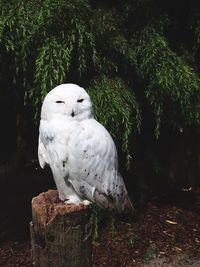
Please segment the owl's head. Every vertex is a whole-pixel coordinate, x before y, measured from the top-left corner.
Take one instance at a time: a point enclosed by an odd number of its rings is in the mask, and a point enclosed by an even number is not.
[[[63,117],[76,120],[81,120],[93,117],[92,116],[92,105],[90,97],[84,89],[76,84],[72,84],[68,83],[69,84],[63,84],[56,87],[49,92],[46,96],[43,102],[41,113],[41,118],[46,120],[51,119],[57,117]]]

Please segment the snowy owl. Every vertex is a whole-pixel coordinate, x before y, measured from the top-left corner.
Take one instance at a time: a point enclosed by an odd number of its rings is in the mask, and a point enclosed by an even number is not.
[[[105,128],[94,119],[92,112],[92,105],[90,97],[84,89],[75,84],[63,84],[56,87],[47,94],[42,105],[39,132],[39,139],[38,154],[40,166],[43,168],[47,163],[50,167],[59,193],[59,198],[67,204],[76,204],[83,203],[87,205],[92,201],[102,208],[116,210],[120,213],[124,210],[125,205],[131,205],[123,179],[118,170],[118,161],[116,148],[111,136]]]

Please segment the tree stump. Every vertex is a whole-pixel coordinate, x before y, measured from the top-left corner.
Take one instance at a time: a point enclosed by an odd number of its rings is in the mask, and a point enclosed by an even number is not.
[[[48,192],[42,193],[32,199],[32,221],[30,224],[33,265],[37,267],[92,267],[91,250],[91,244],[92,240],[91,231],[91,207],[82,204],[78,205],[67,205],[59,200],[57,190],[49,190]]]

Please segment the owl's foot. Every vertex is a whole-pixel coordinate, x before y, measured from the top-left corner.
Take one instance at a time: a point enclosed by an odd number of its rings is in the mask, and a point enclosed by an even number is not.
[[[87,206],[91,204],[93,202],[91,202],[87,200],[83,200],[81,203]]]
[[[65,204],[73,204],[77,205],[82,204],[86,205],[86,206],[90,204],[91,202],[87,200],[83,200],[78,197],[79,196],[72,195],[70,196],[66,199],[64,201]]]
[[[81,200],[77,195],[70,195],[67,197],[68,198],[64,200],[64,203],[67,204],[74,204],[78,205],[82,202],[82,198]]]

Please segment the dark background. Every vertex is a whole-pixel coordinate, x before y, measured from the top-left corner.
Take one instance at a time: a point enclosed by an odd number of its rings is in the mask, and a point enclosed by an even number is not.
[[[0,81],[0,190],[0,239],[10,236],[18,229],[19,238],[29,231],[28,224],[31,219],[31,198],[44,190],[55,187],[50,169],[41,170],[37,160],[37,145],[39,120],[34,120],[35,107],[30,101],[24,102],[24,95],[25,89],[22,84],[22,78],[18,75],[17,82],[13,84],[14,72],[14,54],[5,50],[5,43],[1,40],[0,48],[1,52]],[[130,139],[130,146],[133,153],[133,161],[129,170],[126,169],[124,155],[121,150],[121,143],[115,140],[118,149],[120,169],[122,173],[131,198],[138,209],[147,202],[150,197],[154,196],[169,195],[173,192],[179,192],[184,188],[198,188],[200,184],[200,144],[199,140],[200,132],[199,123],[184,124],[182,132],[182,127],[172,127],[166,123],[161,124],[160,134],[157,139],[154,134],[152,116],[152,108],[145,98],[143,90],[148,83],[149,79],[142,80],[133,66],[131,72],[123,74],[123,67],[121,76],[126,75],[133,80],[137,88],[136,95],[139,100],[143,115],[142,129],[140,133],[134,133]],[[199,1],[142,1],[89,1],[93,10],[100,9],[105,13],[114,9],[118,14],[127,5],[129,11],[126,19],[121,26],[121,30],[127,38],[147,25],[160,18],[168,17],[170,27],[164,32],[170,49],[187,62],[194,72],[199,78],[199,45],[197,41],[198,35],[198,23],[200,15]],[[90,78],[94,73],[90,68],[85,79],[74,74],[75,64],[71,70],[71,75],[68,80],[88,85]],[[117,64],[124,66],[124,62],[118,57]],[[193,97],[198,99],[199,91]],[[177,114],[179,111],[179,107],[177,102]],[[181,122],[187,119],[183,117]],[[166,109],[166,117],[167,119],[168,114]]]

